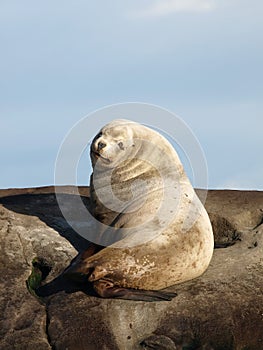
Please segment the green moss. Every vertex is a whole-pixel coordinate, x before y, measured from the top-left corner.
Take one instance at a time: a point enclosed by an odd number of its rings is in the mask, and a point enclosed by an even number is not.
[[[26,281],[27,288],[30,293],[39,300],[42,301],[44,300],[38,296],[36,292],[37,288],[39,288],[40,287],[42,282],[47,276],[51,270],[51,267],[41,258],[35,257],[32,261],[32,269],[31,273]]]

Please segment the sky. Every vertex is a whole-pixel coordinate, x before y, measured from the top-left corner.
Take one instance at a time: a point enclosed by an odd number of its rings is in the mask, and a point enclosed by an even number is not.
[[[158,105],[178,115],[187,124],[201,144],[207,161],[210,188],[263,189],[263,97],[263,23],[262,18],[263,4],[261,0],[107,0],[95,1],[82,0],[34,1],[1,0],[0,17],[0,40],[1,44],[0,69],[0,159],[1,163],[0,188],[45,186],[54,183],[54,167],[59,148],[66,134],[81,118],[104,106],[128,102],[139,102]],[[78,178],[80,184],[88,184],[90,168],[88,164]],[[96,126],[99,122],[95,119],[90,121]],[[88,156],[84,155],[85,164],[89,162]]]

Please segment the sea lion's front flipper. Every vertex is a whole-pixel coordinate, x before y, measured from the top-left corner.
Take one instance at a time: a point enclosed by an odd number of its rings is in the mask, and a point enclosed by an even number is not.
[[[89,268],[86,268],[86,264],[85,262],[89,257],[94,255],[102,249],[104,247],[91,243],[89,247],[83,252],[79,253],[71,262],[69,266],[63,271],[62,275],[69,279],[80,281],[85,281],[90,272]]]
[[[93,286],[95,290],[101,297],[106,298],[114,298],[130,300],[143,301],[151,302],[162,301],[169,301],[176,297],[178,293],[160,291],[144,290],[132,289],[115,286],[112,282],[102,279],[94,282]]]

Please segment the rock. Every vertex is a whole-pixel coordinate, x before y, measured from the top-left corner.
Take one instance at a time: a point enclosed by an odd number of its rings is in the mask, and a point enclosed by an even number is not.
[[[52,271],[49,277],[51,279],[63,270],[66,264],[68,264],[75,255],[76,251],[69,242],[36,216],[36,211],[32,211],[32,216],[29,212],[26,214],[19,214],[21,206],[21,213],[25,210],[31,210],[31,203],[27,200],[29,195],[15,196],[1,198],[6,205],[1,205],[0,210],[0,279],[1,291],[0,330],[1,334],[0,349],[11,350],[17,349],[34,350],[51,349],[46,331],[47,318],[45,306],[40,304],[35,298],[28,293],[26,286],[26,281],[31,271],[31,262],[35,256],[43,257],[52,267]],[[34,210],[39,210],[43,209],[42,202],[37,195],[32,202],[37,203]]]
[[[0,285],[0,349],[10,350],[17,349],[95,350],[184,349],[263,349],[263,192],[221,191],[209,191],[206,205],[214,230],[215,237],[218,244],[235,243],[227,248],[215,250],[211,264],[204,275],[194,280],[168,288],[179,295],[170,302],[150,303],[98,298],[79,291],[60,291],[49,298],[46,305],[41,303],[27,291],[26,281],[31,272],[33,260],[36,256],[45,260],[51,270],[46,281],[50,281],[60,274],[78,252],[84,250],[88,243],[74,232],[64,219],[56,202],[53,188],[46,187],[37,189],[4,190],[0,191]],[[64,194],[68,210],[74,211],[74,199],[78,189],[71,187],[64,187],[60,190]],[[88,188],[80,188],[84,201],[88,206]],[[73,213],[77,221],[79,212]]]
[[[150,349],[169,350],[176,350],[177,348],[172,340],[166,336],[161,336],[163,335],[158,336],[156,335],[152,335],[143,341],[141,344],[145,349]]]

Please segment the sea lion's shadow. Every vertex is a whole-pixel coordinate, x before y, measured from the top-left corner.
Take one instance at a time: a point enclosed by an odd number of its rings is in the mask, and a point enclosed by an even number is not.
[[[54,193],[50,193],[46,194],[28,194],[14,195],[0,198],[0,203],[7,209],[17,213],[32,216],[36,216],[47,225],[52,228],[63,237],[68,240],[71,245],[80,253],[86,250],[90,244],[90,242],[75,232],[63,216],[58,204]],[[68,293],[73,293],[79,291],[81,291],[89,295],[95,295],[92,285],[86,280],[72,281],[65,278],[63,273],[50,282],[45,285],[41,286],[37,292],[42,297],[46,297],[61,291]],[[79,200],[79,196],[72,194],[62,194],[65,198],[65,202],[68,206],[74,208],[75,201]],[[88,209],[89,205],[89,197],[85,196],[81,196],[83,203]]]
[[[60,292],[64,292],[68,294],[74,293],[80,291],[90,296],[94,296],[98,297],[93,288],[93,284],[88,281],[86,276],[81,280],[77,281],[71,280],[65,277],[63,273],[63,272],[53,280],[51,282],[44,284],[44,280],[42,285],[36,289],[36,293],[39,297],[44,298],[52,296]]]
[[[0,198],[0,203],[6,208],[17,213],[32,216],[36,216],[47,225],[55,230],[63,237],[68,240],[73,247],[79,252],[86,250],[89,244],[91,243],[74,231],[64,217],[60,209],[56,199],[56,195],[52,192],[47,194],[25,194],[9,196]],[[80,196],[72,194],[59,194],[64,197],[64,199],[68,207],[75,208]],[[87,209],[89,208],[89,197],[85,196],[81,196],[81,200]]]

